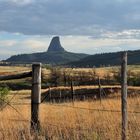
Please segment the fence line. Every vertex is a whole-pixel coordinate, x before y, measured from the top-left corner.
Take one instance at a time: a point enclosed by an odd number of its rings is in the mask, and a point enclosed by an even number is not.
[[[57,107],[65,107],[77,109],[84,110],[93,111],[104,112],[108,112],[121,113],[121,110],[115,110],[103,109],[89,108],[79,107],[73,106],[63,105],[55,104],[51,103],[53,104],[47,104],[49,105]],[[133,114],[140,114],[140,111],[128,111],[128,113]]]
[[[31,105],[31,103],[22,103],[10,102],[11,105],[24,105],[22,106],[26,105],[24,106],[28,105]]]
[[[32,72],[30,71],[31,72],[27,72],[14,75],[0,76],[0,80],[7,80],[20,79],[30,77],[32,76]]]
[[[23,115],[14,107],[8,102],[7,102],[3,99],[0,98],[1,101],[5,103],[13,109],[21,116]]]

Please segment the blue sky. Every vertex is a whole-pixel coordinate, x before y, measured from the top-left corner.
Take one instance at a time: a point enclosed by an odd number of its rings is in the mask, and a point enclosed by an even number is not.
[[[50,41],[53,36],[58,35],[61,37],[61,41],[62,45],[66,50],[74,52],[79,52],[92,54],[104,52],[120,51],[125,50],[131,50],[140,49],[140,0],[75,0],[0,0],[0,60],[5,59],[14,54],[29,53],[44,51],[46,51],[48,47]]]

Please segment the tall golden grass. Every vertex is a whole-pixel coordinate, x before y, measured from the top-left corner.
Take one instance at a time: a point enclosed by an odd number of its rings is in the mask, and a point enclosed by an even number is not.
[[[71,102],[63,103],[55,104],[57,103],[42,103],[40,106],[40,114],[41,128],[40,133],[31,135],[30,130],[30,104],[24,104],[25,102],[28,103],[30,102],[29,94],[25,95],[23,96],[17,96],[13,102],[24,103],[21,105],[12,105],[17,110],[15,110],[9,106],[0,111],[0,139],[5,140],[43,140],[47,139],[54,140],[116,140],[121,139],[121,112],[117,112],[103,111],[104,110],[112,110],[121,111],[121,102],[120,97],[107,99],[103,99],[101,102],[97,100],[93,101],[94,100],[80,101],[76,101],[72,103]],[[140,136],[140,114],[130,113],[128,115],[128,140],[139,140]],[[132,112],[135,111],[140,111],[140,97],[139,96],[135,97],[128,97],[128,110]],[[91,110],[93,109],[99,109],[97,110]]]

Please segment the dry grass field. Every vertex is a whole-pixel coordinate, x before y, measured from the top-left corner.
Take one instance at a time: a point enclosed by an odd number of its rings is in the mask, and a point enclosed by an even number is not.
[[[40,133],[36,136],[31,136],[30,131],[30,95],[29,91],[23,92],[22,92],[14,97],[11,103],[12,107],[8,106],[0,111],[0,139],[7,140],[17,140],[24,139],[29,140],[33,139],[36,140],[38,139],[43,140],[47,139],[58,140],[82,140],[80,139],[87,140],[116,140],[120,139],[121,135],[121,102],[120,97],[109,99],[102,100],[101,102],[97,100],[76,101],[72,103],[42,103],[40,106],[40,113],[41,129]],[[138,96],[136,97],[128,98],[128,108],[129,112],[128,117],[128,140],[139,140],[140,134],[140,114],[135,112],[140,112],[140,97]],[[10,96],[12,97],[13,93]]]
[[[84,101],[79,101],[58,103],[44,102],[40,105],[40,116],[41,128],[39,133],[31,133],[30,128],[31,109],[30,100],[30,90],[21,90],[19,91],[10,91],[8,98],[10,105],[6,106],[0,110],[0,140],[117,140],[121,139],[121,98],[119,92],[119,96],[114,96],[115,94],[110,98],[102,99],[102,101],[89,99]],[[136,94],[135,96],[129,96],[128,101],[128,140],[139,140],[140,136],[140,95]],[[0,75],[19,72],[26,71],[30,70],[30,68],[9,67],[0,67]],[[96,86],[78,86],[74,89],[79,89],[86,88],[88,89],[97,88]],[[108,68],[104,70],[106,68],[100,68],[100,71],[98,70],[102,74],[107,71],[113,68]],[[140,87],[130,87],[127,89],[132,90],[132,88],[136,92],[140,91]],[[139,74],[139,66],[135,69]],[[63,87],[58,87],[58,90],[65,88]],[[48,89],[44,89],[42,92],[46,91]],[[89,69],[81,69],[85,71]],[[108,85],[108,87],[113,87],[111,86]],[[105,88],[106,86],[102,87]]]
[[[22,71],[25,72],[23,71],[28,71],[32,69],[28,67],[14,66],[0,66],[0,75],[3,75],[14,74],[18,73]]]

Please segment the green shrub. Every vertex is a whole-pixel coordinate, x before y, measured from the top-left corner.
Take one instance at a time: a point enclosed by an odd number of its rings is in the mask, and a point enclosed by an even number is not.
[[[10,90],[8,89],[10,88],[4,87],[0,87],[0,107],[1,109],[4,105],[5,107],[5,105],[8,100],[8,95]]]

